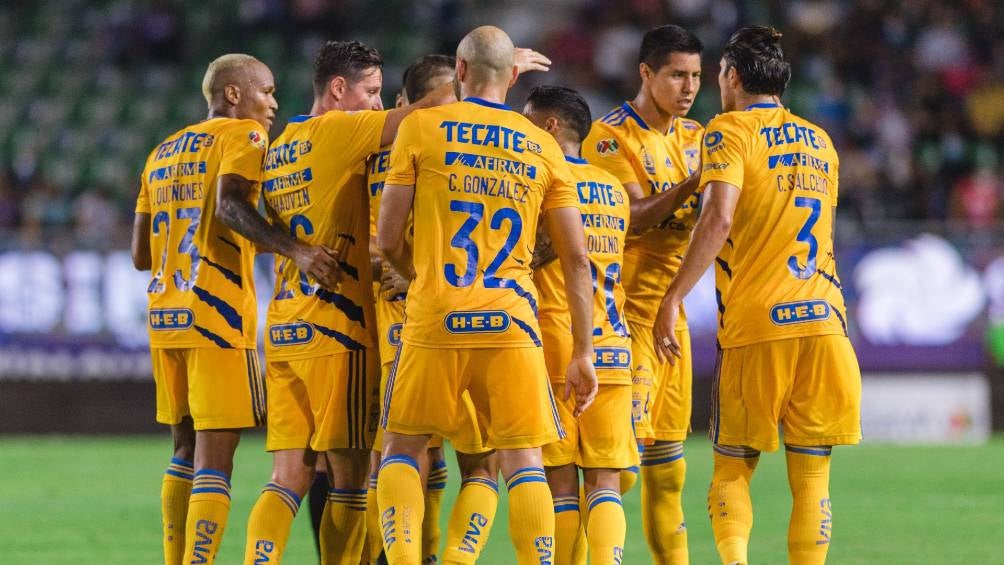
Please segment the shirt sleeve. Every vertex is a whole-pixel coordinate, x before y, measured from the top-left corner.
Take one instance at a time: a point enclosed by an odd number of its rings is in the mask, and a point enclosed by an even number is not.
[[[343,147],[341,158],[348,162],[353,163],[360,161],[379,151],[382,134],[388,111],[368,111],[348,112],[334,111],[326,113],[321,119],[325,120],[324,128],[329,136],[333,136],[338,145]]]
[[[417,168],[421,150],[421,124],[418,111],[404,118],[400,126],[391,151],[389,170],[384,184],[405,185],[416,185]]]
[[[547,162],[550,174],[549,183],[545,190],[541,208],[542,213],[557,208],[578,206],[578,199],[575,182],[569,167],[556,143],[549,144],[547,148]]]
[[[597,121],[592,127],[590,133],[582,145],[581,151],[583,156],[588,162],[601,168],[612,174],[623,184],[630,183],[642,184],[643,180],[639,179],[631,163],[625,141],[608,126]]]
[[[725,182],[733,185],[741,190],[743,188],[745,160],[746,154],[742,130],[726,114],[715,118],[709,123],[705,133],[702,145],[702,153],[703,161],[700,185],[701,191],[709,182]]]
[[[149,189],[146,180],[146,171],[144,170],[141,180],[140,187],[136,202],[135,213],[151,214],[151,211],[149,197],[148,193]]]
[[[218,175],[235,174],[254,182],[260,182],[262,178],[262,164],[268,145],[267,132],[258,124],[249,120],[243,120],[238,123],[230,126],[222,136],[221,158]]]

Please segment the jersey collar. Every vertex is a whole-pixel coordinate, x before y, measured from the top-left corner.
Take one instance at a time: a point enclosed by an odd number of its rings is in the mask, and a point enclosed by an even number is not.
[[[588,164],[588,161],[582,158],[566,155],[564,157],[567,162],[575,164],[582,165]]]
[[[301,123],[306,121],[315,116],[313,116],[306,114],[298,115],[294,116],[289,119],[289,123]]]
[[[463,99],[464,102],[469,102],[480,105],[493,108],[507,110],[512,110],[512,108],[507,105],[493,102],[481,98],[475,97],[470,97],[470,96]]]
[[[746,112],[747,111],[760,108],[777,108],[781,107],[780,104],[771,102],[769,103],[759,103],[753,104],[745,108]]]
[[[640,127],[646,130],[651,129],[629,102],[625,101],[622,105],[622,108],[627,112],[630,117],[636,121]],[[667,134],[673,133],[675,129],[677,118],[675,115],[671,120],[669,129]]]

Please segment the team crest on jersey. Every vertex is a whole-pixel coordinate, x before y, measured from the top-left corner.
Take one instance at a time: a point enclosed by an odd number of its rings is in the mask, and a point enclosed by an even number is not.
[[[687,166],[689,173],[692,173],[698,169],[700,161],[698,152],[698,148],[689,148],[684,150]]]
[[[311,152],[312,148],[312,143],[308,140],[302,141],[299,145],[299,155],[305,155]]]
[[[656,173],[655,162],[644,146],[641,146],[641,157],[643,165],[647,173],[651,175],[655,175]]]
[[[206,133],[202,139],[201,145],[207,148],[213,145],[215,139],[213,135]]]
[[[248,136],[251,144],[255,147],[261,150],[265,150],[267,146],[265,138],[257,131],[251,131]]]
[[[619,150],[619,146],[616,140],[612,138],[599,140],[596,149],[599,154],[604,156],[617,154]]]

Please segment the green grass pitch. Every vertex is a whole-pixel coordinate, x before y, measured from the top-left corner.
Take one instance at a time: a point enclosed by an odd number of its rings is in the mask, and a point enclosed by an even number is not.
[[[0,562],[7,564],[154,564],[160,562],[159,503],[160,478],[169,458],[169,439],[165,436],[144,437],[0,437]],[[834,538],[828,561],[834,564],[933,564],[1004,563],[1000,542],[1004,539],[1004,438],[998,437],[985,447],[898,447],[875,445],[835,449],[830,492],[834,502]],[[756,521],[749,555],[753,564],[784,564],[789,500],[782,453],[764,454],[752,485]],[[263,450],[262,436],[249,435],[238,450],[231,517],[217,562],[222,565],[241,563],[246,520],[254,500],[270,474],[270,458]],[[694,565],[718,563],[706,514],[705,495],[710,478],[711,448],[697,433],[687,444],[688,475],[685,497],[691,560]],[[624,564],[649,564],[639,516],[639,487],[624,497],[629,522]],[[284,562],[291,565],[316,563],[307,514],[304,510],[294,524]],[[513,564],[503,498],[492,534],[480,563]],[[443,521],[457,488],[458,476],[452,461]]]

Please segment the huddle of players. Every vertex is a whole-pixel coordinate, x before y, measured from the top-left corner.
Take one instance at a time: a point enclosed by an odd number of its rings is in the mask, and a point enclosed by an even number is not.
[[[546,69],[549,60],[514,46],[502,30],[485,26],[466,35],[454,58],[427,56],[409,70],[400,107],[382,112],[380,57],[356,42],[329,42],[315,60],[314,105],[267,145],[267,132],[276,108],[270,71],[251,56],[227,55],[211,63],[203,85],[211,118],[175,133],[149,155],[138,200],[133,250],[138,269],[150,269],[150,334],[160,422],[171,424],[176,448],[161,489],[166,563],[212,563],[228,521],[231,464],[241,429],[263,424],[268,405],[267,449],[275,454],[273,472],[249,518],[245,563],[278,563],[300,501],[310,488],[319,453],[330,482],[319,535],[323,563],[369,563],[383,550],[390,564],[435,563],[439,542],[438,511],[446,478],[440,440],[448,437],[457,449],[463,480],[447,533],[444,563],[474,563],[486,540],[497,507],[499,469],[509,491],[511,537],[520,563],[581,563],[622,563],[626,525],[619,498],[641,472],[644,531],[656,563],[688,562],[681,498],[686,469],[682,442],[690,428],[690,342],[680,302],[714,261],[721,324],[712,427],[716,465],[707,503],[722,563],[745,563],[752,518],[748,486],[760,452],[778,448],[777,424],[783,424],[793,505],[788,547],[792,563],[822,563],[828,548],[832,515],[827,491],[831,445],[857,443],[860,376],[846,333],[843,302],[833,260],[831,229],[837,194],[837,157],[825,132],[779,106],[790,72],[773,28],[747,27],[726,45],[720,77],[723,111],[706,129],[684,117],[699,90],[702,43],[677,25],[655,28],[645,35],[638,60],[642,83],[638,95],[592,124],[587,104],[567,87],[537,87],[520,115],[503,104],[520,71]],[[266,380],[256,364],[252,260],[256,250],[276,253],[276,283],[266,328]],[[255,208],[263,193],[270,222]],[[377,395],[377,362],[384,367]]]

